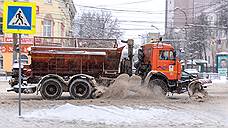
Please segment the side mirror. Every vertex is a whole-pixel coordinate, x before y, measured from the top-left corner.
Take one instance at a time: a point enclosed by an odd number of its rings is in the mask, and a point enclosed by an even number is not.
[[[176,51],[173,52],[174,60],[176,60],[176,54],[177,56]]]

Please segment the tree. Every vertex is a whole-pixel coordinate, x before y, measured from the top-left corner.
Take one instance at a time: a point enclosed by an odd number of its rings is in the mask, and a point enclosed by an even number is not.
[[[221,27],[225,27],[228,28],[228,16],[227,11],[228,13],[228,8],[227,7],[223,7],[222,10],[221,9],[218,13],[217,20],[218,18],[217,23],[217,25]],[[226,31],[227,33],[227,29],[225,29]]]
[[[208,26],[209,26],[209,21],[208,23],[207,16],[203,13],[202,12],[200,16],[196,18],[195,22],[195,26],[193,26],[189,28],[188,37],[188,42],[186,46],[187,52],[195,55],[195,58],[201,59],[205,58],[203,59],[207,60],[206,50],[206,46],[207,48],[209,44],[208,45],[207,41],[206,41],[210,33]]]
[[[223,28],[221,30],[225,31],[226,39],[228,42],[228,12],[227,14],[228,10],[227,6],[225,6],[225,8],[224,6],[220,12],[219,10],[217,17],[217,21],[216,25],[220,27],[221,28]]]
[[[95,11],[83,12],[81,16],[78,17],[75,21],[75,25],[74,29],[75,33],[78,37],[85,38],[92,38],[96,39],[98,38],[103,39],[107,39],[114,38],[118,39],[122,36],[122,32],[120,31],[118,19],[113,17],[111,12],[109,12],[101,10],[102,11],[97,12]]]

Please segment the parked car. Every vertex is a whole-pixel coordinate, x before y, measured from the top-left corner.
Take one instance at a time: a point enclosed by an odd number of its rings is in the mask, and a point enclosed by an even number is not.
[[[199,77],[199,72],[195,69],[185,69],[184,71],[196,77]]]

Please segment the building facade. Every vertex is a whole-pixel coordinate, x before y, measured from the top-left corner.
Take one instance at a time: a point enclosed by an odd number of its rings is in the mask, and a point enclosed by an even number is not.
[[[165,27],[167,34],[170,30],[171,29],[175,29],[182,28],[187,24],[192,24],[194,23],[194,19],[195,17],[206,9],[207,9],[219,3],[221,2],[219,1],[225,1],[223,0],[166,0],[166,18],[167,16],[165,23],[166,21],[166,25]]]
[[[222,9],[228,7],[228,2],[225,0],[167,0],[166,17],[166,37],[169,39],[177,40],[176,36],[174,35],[179,35],[178,41],[181,41],[179,42],[174,42],[176,43],[180,43],[180,46],[184,44],[187,40],[188,34],[186,31],[188,31],[188,27],[192,25],[193,26],[198,24],[194,23],[195,18],[199,17],[201,14],[205,14],[206,17],[209,24],[207,26],[210,31],[210,35],[208,37],[206,41],[207,42],[206,55],[207,57],[203,59],[207,59],[208,65],[206,66],[214,68],[216,66],[215,61],[215,57],[217,53],[222,52],[228,52],[228,39],[226,31],[227,29],[222,26],[218,26],[217,21],[218,23],[218,18],[221,13]],[[184,25],[187,24],[187,26]],[[223,12],[226,13],[228,12]]]
[[[205,9],[198,13],[196,13],[196,16],[201,14],[202,13],[206,14],[208,23],[209,23],[210,34],[208,38],[207,42],[209,45],[206,50],[207,50],[207,56],[208,66],[213,67],[217,66],[216,65],[215,59],[216,61],[216,54],[223,52],[228,52],[228,38],[226,33],[227,29],[227,28],[222,25],[216,24],[218,23],[220,14],[223,13],[223,9],[228,7],[228,2],[223,0],[218,0],[213,3],[215,4],[211,3],[211,6]]]
[[[166,33],[168,36],[171,32],[172,34],[173,29],[180,29],[185,28],[183,27],[187,25],[185,24],[191,24],[193,20],[193,9],[192,9],[194,6],[193,1],[195,0],[167,0],[166,3],[166,18],[167,16],[165,23],[166,21],[166,27],[165,25]]]
[[[29,2],[35,2],[36,4],[36,34],[32,35],[28,35],[24,34],[23,33],[21,42],[22,42],[21,48],[22,54],[22,61],[25,63],[30,63],[30,59],[28,55],[27,54],[28,50],[27,49],[33,45],[33,37],[35,36],[56,37],[63,37],[72,36],[72,26],[74,17],[76,13],[76,9],[72,0],[36,0],[32,1],[26,0]],[[8,34],[4,33],[0,29],[0,68],[5,72],[11,72],[13,61],[13,39],[12,34]],[[2,19],[2,14],[3,0],[1,0],[0,3],[0,24]],[[0,26],[2,27],[1,23]]]

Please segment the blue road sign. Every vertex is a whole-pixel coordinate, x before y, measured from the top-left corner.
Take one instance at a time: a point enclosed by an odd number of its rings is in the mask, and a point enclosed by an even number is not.
[[[36,6],[35,3],[25,2],[4,2],[4,6],[3,15],[4,16],[3,21],[3,31],[6,33],[12,33],[29,34],[34,34],[36,30],[36,8],[35,10]]]
[[[31,30],[32,28],[31,23],[32,19],[31,18],[32,14],[31,10],[32,12],[32,7],[15,6],[10,6],[7,8],[11,11],[8,11],[7,24],[7,28],[10,29],[16,29]]]

